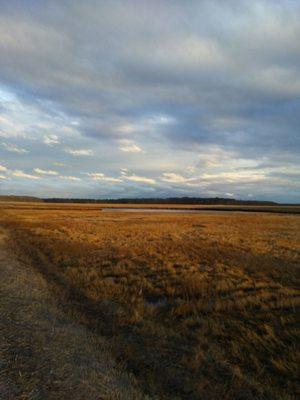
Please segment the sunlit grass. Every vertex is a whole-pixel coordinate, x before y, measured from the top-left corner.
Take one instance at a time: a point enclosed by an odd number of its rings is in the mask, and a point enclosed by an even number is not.
[[[188,399],[235,398],[245,399],[261,398],[291,399],[296,397],[299,331],[296,324],[297,311],[299,312],[299,280],[300,216],[269,214],[141,214],[127,215],[123,213],[102,214],[96,209],[82,206],[80,211],[64,206],[55,205],[55,209],[34,210],[34,206],[21,210],[3,209],[5,223],[12,233],[11,244],[21,257],[31,263],[48,278],[49,284],[61,297],[62,304],[80,309],[82,322],[109,339],[115,355],[134,373],[143,385],[162,399],[184,398]]]

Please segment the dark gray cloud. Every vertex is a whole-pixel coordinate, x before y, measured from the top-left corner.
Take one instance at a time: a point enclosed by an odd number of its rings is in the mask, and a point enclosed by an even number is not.
[[[296,1],[255,0],[209,1],[116,1],[112,2],[36,1],[0,1],[0,136],[0,163],[11,171],[18,169],[31,176],[35,168],[52,170],[53,163],[65,164],[65,176],[73,177],[59,189],[61,194],[100,195],[149,195],[188,194],[197,195],[234,193],[234,196],[300,200],[300,186],[298,182],[300,143],[299,127],[300,123],[300,3]],[[60,178],[43,176],[33,182],[16,182],[13,172],[0,173],[1,191],[23,190],[50,193]],[[180,174],[184,179],[169,184],[161,178],[164,173]],[[129,168],[129,174],[146,179],[134,182],[121,176],[121,168]],[[112,180],[92,181],[85,173],[102,173]],[[8,150],[9,146],[29,150],[23,154]],[[155,187],[149,186],[149,179],[155,180]],[[188,185],[191,177],[198,185]]]

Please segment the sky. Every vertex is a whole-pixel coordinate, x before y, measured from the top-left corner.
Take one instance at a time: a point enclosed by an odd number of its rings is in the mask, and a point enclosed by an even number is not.
[[[71,197],[98,198],[190,196],[269,200],[300,203],[300,0],[294,0],[146,0],[79,1],[63,0],[0,0],[0,194],[30,195],[44,197]]]

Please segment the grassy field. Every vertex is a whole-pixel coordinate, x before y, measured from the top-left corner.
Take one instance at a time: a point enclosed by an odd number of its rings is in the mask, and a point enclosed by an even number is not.
[[[9,246],[19,257],[43,276],[51,290],[59,300],[62,310],[75,315],[77,322],[94,334],[105,337],[109,343],[114,357],[134,376],[145,396],[157,399],[297,399],[297,379],[299,375],[299,312],[300,298],[299,284],[300,250],[300,216],[274,213],[217,213],[203,212],[198,214],[128,213],[123,212],[101,213],[102,205],[94,205],[2,203],[0,207],[0,223],[10,234]]]

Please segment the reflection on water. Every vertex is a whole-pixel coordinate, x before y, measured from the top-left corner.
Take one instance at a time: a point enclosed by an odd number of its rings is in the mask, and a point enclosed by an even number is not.
[[[213,210],[205,209],[201,210],[201,209],[196,210],[186,209],[167,209],[159,208],[161,209],[151,208],[127,208],[123,207],[125,208],[102,208],[102,212],[120,212],[141,213],[192,213],[207,212],[214,213],[218,213],[223,212],[227,213],[232,211],[220,210]]]

